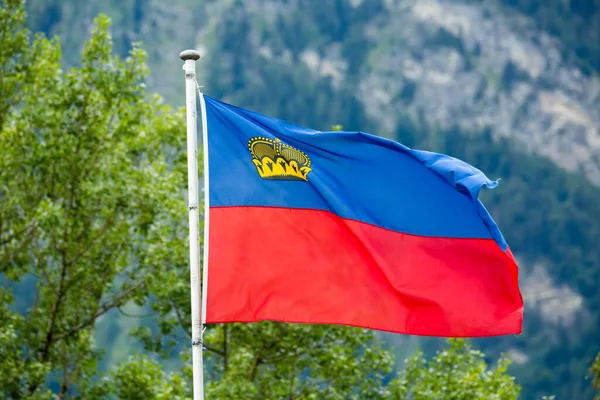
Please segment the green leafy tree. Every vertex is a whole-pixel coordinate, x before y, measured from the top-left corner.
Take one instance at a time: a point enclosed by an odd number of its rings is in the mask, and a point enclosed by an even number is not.
[[[181,400],[189,398],[188,384],[184,375],[177,373],[165,373],[162,367],[156,360],[152,360],[145,356],[131,356],[125,361],[121,363],[99,381],[88,387],[84,388],[82,394],[76,397],[83,399],[102,399],[111,398],[133,400]]]
[[[216,346],[220,343],[219,352],[213,352],[209,358],[214,365],[212,375],[216,380],[209,379],[209,392],[216,398],[277,399],[382,399],[387,393],[383,383],[386,375],[390,373],[393,360],[391,356],[376,344],[372,331],[341,327],[270,323],[225,325],[211,331],[207,338],[208,342]]]
[[[597,394],[595,398],[596,400],[600,400],[600,353],[599,353],[590,369],[590,371],[592,378],[592,385],[597,389],[599,393]]]
[[[507,374],[507,369],[510,363],[509,359],[505,357],[500,358],[494,368],[489,367],[485,360],[485,355],[481,352],[472,348],[465,340],[457,339],[451,339],[448,347],[439,352],[430,360],[426,360],[421,352],[410,358],[407,362],[406,368],[391,385],[392,399],[402,400],[406,399],[423,400],[437,399],[452,400],[510,400],[519,398],[520,388],[515,382],[514,378]]]
[[[224,356],[206,378],[208,398],[229,399],[373,399],[396,400],[429,400],[444,399],[459,400],[486,399],[509,400],[518,399],[521,388],[507,372],[509,360],[503,356],[493,368],[486,363],[484,354],[471,348],[467,341],[460,339],[450,339],[448,347],[441,350],[431,360],[426,360],[420,351],[407,361],[405,368],[390,384],[383,385],[376,371],[381,371],[381,361],[388,368],[388,358],[379,359],[378,352],[367,347],[363,356],[352,353],[352,341],[326,348],[304,349],[299,346],[303,343],[289,343],[289,354],[282,354],[286,346],[273,345],[261,337],[252,339],[249,346],[239,346],[245,341],[228,331],[247,328],[252,325],[232,324],[222,326],[214,332],[232,336],[211,338],[230,342],[230,352],[226,361]],[[180,399],[185,375],[190,382],[189,369],[184,370],[183,375],[163,374],[157,364],[142,358],[132,358],[96,388],[96,397],[90,396],[91,392],[84,398],[102,398],[108,393],[130,396],[118,398],[145,399],[162,399],[163,393],[169,393],[171,398]],[[293,337],[288,330],[296,330],[299,326],[268,323],[262,329],[270,329],[273,338],[285,339]],[[304,338],[317,334],[324,336],[332,335],[336,328],[303,326]],[[265,359],[257,363],[257,354]],[[143,391],[135,391],[135,387],[144,387]],[[245,334],[257,329],[249,328]],[[356,338],[357,343],[365,338]],[[266,344],[268,350],[259,343]]]
[[[21,0],[2,0],[0,11],[0,141],[2,148],[0,155],[0,311],[2,318],[0,356],[3,360],[0,398],[48,398],[47,383],[63,398],[96,376],[96,364],[103,351],[94,345],[93,329],[99,318],[131,301],[142,303],[154,279],[166,281],[178,261],[176,256],[167,264],[153,256],[153,249],[184,236],[185,226],[180,222],[185,209],[181,192],[185,172],[176,149],[184,134],[181,114],[173,112],[157,98],[148,96],[143,85],[147,72],[144,52],[135,46],[124,61],[112,56],[107,17],[98,17],[92,36],[83,50],[81,67],[62,71],[59,41],[37,36],[30,47]]]

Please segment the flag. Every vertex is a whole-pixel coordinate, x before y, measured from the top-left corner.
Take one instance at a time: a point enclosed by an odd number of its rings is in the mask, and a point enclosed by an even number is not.
[[[209,211],[205,317],[206,323],[253,322],[267,320],[297,323],[346,325],[414,335],[453,337],[474,337],[521,333],[523,304],[518,284],[518,266],[498,227],[478,198],[481,187],[494,188],[496,184],[471,165],[446,155],[412,149],[393,141],[361,132],[323,132],[296,125],[222,102],[204,95],[207,140]]]

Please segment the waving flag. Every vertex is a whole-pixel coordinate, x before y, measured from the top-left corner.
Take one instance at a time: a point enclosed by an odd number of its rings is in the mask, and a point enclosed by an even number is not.
[[[480,188],[496,186],[482,172],[466,163],[445,155],[410,149],[398,143],[361,132],[322,132],[292,124],[218,101],[204,95],[208,139],[209,215],[205,323],[250,322],[268,320],[302,323],[340,324],[415,335],[470,337],[521,333],[523,304],[518,284],[518,267],[500,231],[478,198]]]

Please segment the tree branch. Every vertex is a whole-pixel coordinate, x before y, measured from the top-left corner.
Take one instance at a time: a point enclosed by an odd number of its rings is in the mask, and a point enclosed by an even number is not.
[[[28,232],[28,238],[21,243],[18,249],[14,251],[15,254],[19,254],[22,253],[27,246],[30,245],[33,240],[32,236],[35,230],[33,228],[32,230]],[[4,261],[0,263],[0,272],[5,272],[5,267],[1,265],[4,264]],[[6,255],[9,260],[10,258],[8,252],[4,254]],[[6,264],[9,264],[7,260]],[[6,245],[8,242],[4,244]]]
[[[145,283],[145,278],[134,284],[114,299],[108,304],[102,305],[98,311],[87,320],[66,332],[55,336],[55,341],[57,342],[71,336],[76,333],[85,328],[93,324],[95,320],[106,313],[112,309],[121,305],[124,300],[131,294],[141,286]]]
[[[47,286],[51,288],[53,292],[54,292],[56,296],[58,292],[57,292],[56,288],[54,288],[51,282],[50,278],[43,262],[39,257],[39,254],[37,254],[37,260],[41,274],[45,281],[45,286]]]
[[[84,352],[80,352],[77,356],[74,362],[74,364],[71,372],[68,376],[67,379],[72,382],[75,381],[78,375],[81,368],[81,362],[86,354]]]
[[[189,331],[188,332],[188,327],[184,326],[182,317],[179,309],[175,303],[174,302],[170,302],[173,307],[175,311],[178,322],[183,331],[184,331],[189,338],[190,340],[192,337]]]
[[[49,352],[50,346],[53,342],[54,328],[64,293],[64,283],[66,275],[67,266],[66,261],[66,255],[64,250],[62,250],[62,262],[61,273],[60,277],[59,286],[57,290],[57,297],[52,309],[49,325],[46,334],[46,338],[43,347],[41,351],[41,358],[42,362],[48,361]]]
[[[255,362],[251,371],[250,378],[251,381],[254,381],[258,372],[258,368],[262,362],[262,358],[259,353],[256,358],[255,361]]]
[[[294,392],[295,376],[293,373],[291,376],[289,389],[288,392],[288,400],[294,400]]]
[[[260,365],[264,363],[265,359],[264,357],[266,352],[267,352],[277,345],[277,341],[272,341],[274,342],[270,342],[267,346],[263,346],[262,348],[257,351],[257,355],[255,361],[255,362],[251,371],[250,378],[251,381],[254,381],[258,372],[258,369]]]
[[[156,314],[157,313],[153,312],[142,314],[136,315],[128,313],[123,310],[121,305],[119,305],[118,307],[117,305],[117,310],[123,315],[130,318],[145,318],[150,317],[156,315]]]
[[[20,230],[5,238],[1,240],[0,241],[0,245],[4,245],[9,243],[11,241],[18,236],[19,236],[26,233],[27,236],[30,236],[33,231],[37,226],[37,222],[34,221],[34,222]]]
[[[60,399],[64,399],[67,393],[69,384],[68,383],[68,366],[67,349],[66,345],[63,345],[63,355],[62,353],[63,361],[63,376],[58,396]]]
[[[114,225],[114,219],[120,210],[115,210],[115,212],[111,214],[103,226],[99,229],[97,233],[89,242],[92,243],[96,243],[100,242],[101,237],[105,234],[108,229]],[[69,265],[72,265],[79,261],[80,258],[85,255],[90,248],[90,246],[82,246],[81,250],[71,258],[68,262]],[[82,239],[82,235],[85,230],[77,238],[76,243],[81,243]]]
[[[40,351],[40,360],[45,363],[49,360],[50,347],[54,340],[54,329],[64,293],[64,284],[67,266],[66,262],[66,255],[63,249],[62,252],[62,264],[59,285],[56,295],[56,299],[51,313],[49,325],[46,333],[46,337],[42,348]],[[29,391],[31,395],[37,390],[38,384],[30,384]]]

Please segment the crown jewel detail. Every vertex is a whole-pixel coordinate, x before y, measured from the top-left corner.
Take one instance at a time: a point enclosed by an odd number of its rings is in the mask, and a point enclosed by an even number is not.
[[[271,180],[295,180],[308,181],[307,176],[311,169],[310,167],[311,163],[309,158],[306,154],[291,146],[283,143],[278,139],[273,140],[265,137],[252,137],[248,143],[248,148],[252,156],[252,162],[254,163],[261,178]]]

